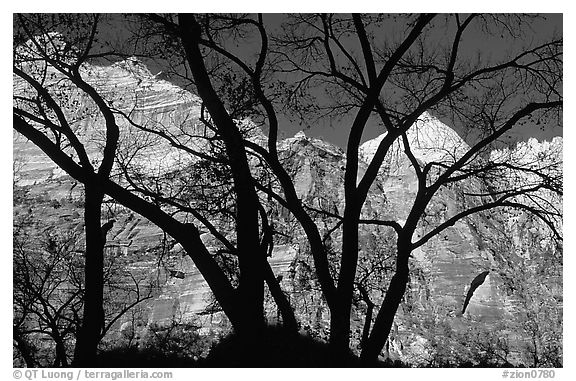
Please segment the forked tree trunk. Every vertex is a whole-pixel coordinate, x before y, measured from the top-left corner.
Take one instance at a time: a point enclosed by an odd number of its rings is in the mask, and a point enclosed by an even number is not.
[[[371,303],[367,305],[367,310],[365,318],[365,320],[362,333],[361,346],[363,348],[365,347],[368,340],[370,331],[373,313],[374,305],[375,304]]]
[[[294,314],[294,311],[273,272],[269,264],[270,263],[265,263],[265,278],[272,297],[273,297],[282,318],[284,328],[293,332],[297,332],[298,328],[296,318]]]
[[[411,251],[404,249],[398,251],[396,272],[391,280],[383,302],[378,313],[371,333],[362,350],[361,359],[365,364],[372,364],[376,362],[389,336],[396,313],[405,293],[409,277],[408,258]]]
[[[375,305],[372,301],[370,297],[368,292],[364,286],[360,284],[358,287],[361,294],[362,300],[367,304],[367,309],[363,328],[362,333],[361,344],[361,348],[365,347],[368,340],[372,322],[373,312]]]

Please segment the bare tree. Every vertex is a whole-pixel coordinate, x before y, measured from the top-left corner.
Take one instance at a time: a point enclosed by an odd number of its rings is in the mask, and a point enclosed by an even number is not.
[[[268,163],[282,187],[282,194],[270,192],[276,200],[291,211],[301,224],[309,240],[318,278],[331,312],[330,340],[336,349],[344,351],[349,347],[351,306],[358,261],[360,215],[368,194],[387,154],[395,142],[399,143],[417,178],[418,190],[411,209],[404,221],[377,221],[379,225],[388,226],[396,232],[396,269],[361,356],[367,361],[375,361],[387,338],[397,309],[403,297],[409,277],[408,264],[411,252],[463,218],[491,208],[510,207],[526,210],[549,222],[559,217],[557,211],[550,211],[542,203],[531,204],[515,201],[519,195],[530,195],[543,187],[558,191],[556,184],[541,176],[535,184],[474,195],[465,209],[451,216],[415,240],[414,234],[428,205],[439,190],[470,178],[488,176],[506,167],[521,173],[533,171],[521,165],[483,160],[482,156],[514,127],[533,120],[549,124],[558,121],[561,104],[562,38],[532,43],[522,35],[528,33],[531,16],[503,15],[419,15],[395,16],[396,20],[380,15],[297,15],[287,20],[285,35],[274,40],[274,50],[263,16],[182,16],[176,21],[161,19],[162,23],[181,35],[193,53],[187,56],[199,94],[206,103],[215,102],[216,92],[205,64],[213,54],[225,59],[251,82],[259,113],[268,132],[267,148],[245,142],[246,148],[254,151]],[[338,279],[332,279],[325,247],[318,227],[297,195],[291,178],[279,160],[277,145],[280,122],[274,100],[279,99],[271,85],[274,72],[300,74],[289,97],[306,117],[313,113],[331,116],[347,116],[350,121],[344,182],[345,206],[342,217],[342,243]],[[475,139],[471,147],[427,163],[418,160],[411,148],[407,133],[429,109],[473,131]],[[483,33],[487,38],[502,37],[508,44],[521,39],[525,43],[501,56],[489,57],[481,51],[475,56],[465,52],[463,38],[468,33]],[[362,175],[359,171],[359,149],[367,124],[370,120],[377,120],[386,133]],[[259,37],[254,56],[248,58],[228,45],[224,36],[234,35],[239,40],[251,32]],[[216,125],[223,129],[227,113],[224,108],[212,107],[210,111]],[[396,24],[388,39],[382,40],[383,26],[388,22]],[[451,38],[439,40],[435,30],[447,31]],[[317,97],[319,89],[332,95],[327,101]],[[200,47],[207,51],[206,56],[201,56]]]
[[[69,366],[72,358],[73,343],[77,341],[83,322],[84,293],[86,288],[84,269],[85,248],[82,235],[76,226],[55,226],[51,224],[50,214],[58,210],[49,211],[51,207],[58,209],[64,207],[48,197],[43,201],[24,196],[19,202],[19,207],[14,219],[14,283],[13,287],[14,301],[14,338],[16,347],[28,366]],[[136,276],[125,269],[125,264],[118,260],[118,256],[106,249],[106,257],[104,262],[103,297],[107,302],[103,308],[105,312],[104,326],[100,334],[102,339],[112,326],[134,307],[151,297],[153,288],[148,277]],[[37,215],[41,209],[43,220]],[[48,344],[48,337],[54,344]]]
[[[14,98],[14,128],[28,138],[34,141],[51,157],[56,160],[56,156],[64,157],[74,177],[81,180],[85,186],[85,198],[84,215],[86,235],[86,250],[84,308],[83,321],[76,347],[75,364],[84,365],[94,357],[104,324],[103,295],[103,272],[105,235],[101,227],[101,208],[104,195],[100,182],[109,177],[113,164],[118,138],[118,128],[113,115],[107,107],[103,98],[83,78],[81,67],[85,61],[95,38],[99,16],[69,16],[53,17],[16,15],[15,20],[14,63],[13,72],[17,80]],[[78,135],[68,110],[79,104],[78,94],[67,94],[62,80],[74,84],[82,95],[90,99],[91,105],[72,118],[85,118],[94,109],[102,113],[107,125],[105,145],[96,170]],[[62,28],[69,28],[68,41],[57,31]],[[80,165],[71,159],[71,152],[79,159]],[[87,27],[76,27],[76,22]],[[73,47],[76,42],[84,44]]]
[[[312,254],[316,276],[330,312],[330,342],[337,353],[346,353],[350,346],[350,322],[355,288],[359,288],[360,227],[369,224],[388,228],[394,233],[395,270],[373,324],[366,323],[361,357],[369,363],[376,360],[386,341],[409,280],[409,261],[411,253],[457,222],[476,213],[495,208],[515,208],[534,214],[561,238],[554,221],[562,218],[560,211],[551,209],[535,194],[543,188],[560,194],[561,173],[499,158],[486,159],[487,154],[512,129],[523,124],[559,122],[562,103],[562,37],[542,41],[531,37],[530,23],[537,17],[514,15],[307,15],[286,16],[282,31],[271,31],[264,15],[148,15],[135,18],[154,39],[160,37],[172,51],[160,56],[159,62],[168,64],[187,86],[193,86],[202,101],[201,121],[221,142],[233,197],[236,243],[227,248],[235,252],[240,269],[239,284],[236,290],[201,240],[197,226],[174,218],[167,205],[186,211],[214,234],[219,232],[210,221],[185,204],[137,182],[121,185],[100,174],[86,173],[59,148],[58,135],[67,121],[38,115],[21,108],[15,109],[15,128],[37,144],[61,167],[84,184],[96,181],[101,190],[125,206],[150,219],[183,245],[209,284],[223,310],[238,331],[258,332],[263,323],[264,280],[274,289],[266,256],[274,240],[271,227],[262,211],[262,198],[267,197],[291,212],[304,231]],[[329,117],[349,127],[343,185],[344,211],[321,210],[335,220],[334,227],[324,229],[317,222],[318,208],[302,201],[278,150],[278,140],[287,106],[297,111],[296,117],[315,122]],[[362,217],[362,211],[386,157],[397,146],[417,180],[417,190],[408,214],[398,221]],[[436,147],[444,154],[424,162],[415,151],[409,136],[428,111],[449,119],[454,125],[470,131],[471,147]],[[493,189],[482,186],[478,192],[466,194],[464,206],[435,226],[421,226],[428,207],[442,190],[473,179],[494,179],[508,173],[530,174],[529,181]],[[369,123],[377,123],[385,134],[362,171],[359,149]],[[501,54],[490,55],[465,43],[470,33],[490,39],[501,39],[508,48]],[[257,143],[243,135],[236,118],[248,116],[266,131],[265,141]],[[133,126],[169,141],[173,146],[199,157],[203,155],[165,131],[135,122]],[[118,134],[114,116],[131,117],[94,98],[103,115],[113,114],[105,129],[112,140]],[[335,267],[324,238],[331,229],[342,231]],[[274,177],[263,182],[251,165],[255,157]],[[78,78],[80,64],[90,57],[89,48],[70,79],[74,85],[94,96]],[[52,141],[34,126],[40,121],[55,133]],[[25,71],[15,67],[15,75],[27,79]],[[126,165],[125,178],[135,178]],[[114,142],[105,152],[113,154]],[[73,142],[74,134],[64,135]],[[423,235],[414,235],[421,227]]]
[[[41,239],[36,241],[38,247],[33,247],[29,235],[25,233],[23,226],[17,226],[14,235],[14,300],[15,304],[14,325],[15,340],[18,348],[29,367],[41,364],[48,366],[69,366],[68,342],[74,337],[80,323],[78,316],[81,316],[83,286],[79,283],[81,267],[75,257],[76,236],[60,237],[53,232],[49,232]],[[42,354],[46,349],[40,348],[32,352],[29,347],[35,343],[39,346],[47,346],[42,342],[43,336],[48,337],[54,342],[54,355],[52,361],[48,363]]]
[[[93,354],[103,328],[103,315],[90,309],[102,310],[101,284],[103,265],[104,226],[100,227],[100,212],[104,194],[108,194],[120,203],[154,222],[183,246],[207,281],[220,305],[236,329],[245,332],[256,332],[264,326],[263,305],[265,279],[283,312],[285,324],[295,330],[296,322],[288,302],[266,260],[271,242],[262,238],[270,228],[263,219],[262,208],[256,195],[245,152],[242,148],[241,136],[234,120],[228,116],[227,130],[219,131],[227,159],[226,164],[232,169],[234,209],[233,213],[236,223],[236,248],[230,251],[238,258],[240,273],[239,285],[236,289],[200,238],[200,232],[191,220],[181,220],[171,212],[179,204],[169,199],[172,210],[164,211],[159,203],[166,201],[157,193],[153,197],[135,183],[122,185],[111,180],[112,170],[117,154],[120,135],[118,119],[128,119],[131,124],[137,124],[122,111],[113,105],[109,94],[102,93],[97,82],[86,80],[92,73],[88,61],[123,55],[102,47],[98,35],[102,16],[78,16],[87,22],[74,29],[74,16],[17,15],[18,26],[14,49],[15,57],[14,128],[38,146],[60,167],[85,186],[87,243],[86,247],[98,252],[94,255],[87,253],[86,275],[87,283],[84,324],[87,341],[78,339],[76,364],[91,358],[84,350]],[[104,121],[103,130],[105,137],[93,159],[89,157],[88,152],[95,152],[90,140],[98,136],[97,131],[83,131],[77,123],[91,117],[95,111]],[[188,206],[183,208],[195,221],[210,227],[210,222],[200,211]],[[101,162],[96,172],[93,162]],[[83,107],[78,115],[76,108]]]

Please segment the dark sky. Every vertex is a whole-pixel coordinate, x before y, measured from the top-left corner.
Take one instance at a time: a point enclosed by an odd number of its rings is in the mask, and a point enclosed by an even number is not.
[[[462,55],[471,55],[476,54],[479,50],[483,52],[488,52],[496,58],[500,54],[505,54],[510,48],[510,44],[515,45],[517,42],[504,39],[496,38],[488,40],[483,35],[470,33],[464,35],[461,46],[462,48]],[[339,123],[317,125],[305,130],[307,135],[320,137],[344,148],[346,144],[347,137],[349,132],[348,123],[343,121]],[[549,140],[556,136],[562,136],[562,128],[556,125],[543,128],[533,125],[531,126],[525,125],[521,127],[514,128],[506,138],[506,141],[512,143],[519,140],[524,140],[530,137],[534,137],[540,140]],[[534,39],[544,40],[548,38],[553,34],[562,34],[563,25],[562,14],[546,14],[544,19],[535,20],[532,24]],[[362,141],[369,140],[383,133],[382,129],[375,124],[369,124],[364,134]],[[301,126],[287,124],[286,132],[287,136],[300,130]],[[272,17],[275,22],[280,22],[282,15],[266,15],[266,17]],[[460,133],[457,126],[450,126],[452,127]],[[443,120],[446,124],[450,125],[449,121]]]
[[[292,122],[287,118],[281,115],[281,137],[289,137],[303,129],[307,135],[319,137],[345,148],[351,118],[340,120],[317,122],[307,126]],[[460,57],[473,56],[479,52],[495,59],[500,55],[504,55],[511,49],[518,48],[518,44],[526,43],[525,39],[517,41],[499,38],[488,39],[473,30],[464,34],[461,46]],[[562,34],[562,14],[547,14],[544,19],[535,20],[531,25],[533,30],[530,34],[535,41],[547,39],[554,33]],[[525,124],[522,129],[518,128],[511,132],[510,142],[532,136],[541,139],[550,139],[554,136],[562,135],[561,127],[540,129],[534,126],[528,128]],[[272,32],[278,31],[286,17],[285,14],[264,14],[264,20]],[[363,141],[376,137],[384,131],[374,123],[369,123],[363,137]],[[258,47],[258,40],[254,38],[253,42],[238,47],[236,52],[240,55],[253,53]],[[382,33],[395,33],[403,37],[406,26],[403,22],[395,24],[390,21],[391,29],[383,29]],[[437,29],[438,36],[430,37],[440,39],[453,36],[453,31]],[[123,38],[117,35],[121,29],[111,25],[110,31],[104,32],[110,38]],[[158,72],[162,68],[150,66],[152,73]],[[357,45],[357,41],[354,37],[349,43]],[[453,126],[458,132],[459,126]],[[447,120],[443,122],[450,124]]]

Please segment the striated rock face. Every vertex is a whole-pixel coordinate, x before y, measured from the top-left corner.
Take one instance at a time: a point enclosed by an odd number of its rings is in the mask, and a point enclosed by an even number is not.
[[[81,68],[81,76],[102,95],[113,110],[117,110],[116,121],[120,129],[119,153],[131,153],[131,165],[144,170],[158,173],[173,169],[175,165],[185,165],[194,158],[171,149],[169,144],[163,139],[152,139],[142,129],[150,128],[194,149],[204,149],[206,144],[202,137],[207,135],[205,128],[200,126],[199,118],[201,101],[198,97],[166,81],[158,79],[138,59],[132,58],[105,67],[85,65]],[[73,128],[86,148],[88,155],[93,162],[98,163],[101,158],[105,139],[105,123],[96,106],[86,94],[76,89],[52,68],[48,67],[48,83],[46,87],[56,94],[66,92],[66,102],[60,106],[73,122]],[[20,184],[31,184],[64,175],[42,151],[14,132],[13,141],[13,153],[15,164],[22,167],[17,176]],[[22,94],[30,90],[22,80],[15,77],[14,94]],[[132,124],[126,120],[125,116],[130,118]],[[136,128],[132,123],[137,124],[141,128]]]
[[[562,319],[561,249],[555,248],[544,226],[524,213],[490,211],[463,219],[415,251],[411,263],[411,281],[383,355],[418,365],[438,364],[453,359],[479,360],[467,352],[496,338],[506,338],[507,361],[526,364],[531,350],[529,344],[537,328],[561,335],[557,327],[534,327],[534,321],[541,325],[548,319]],[[212,294],[194,265],[178,245],[145,219],[120,208],[105,214],[117,221],[108,235],[108,255],[122,258],[129,273],[154,277],[157,281],[154,297],[141,305],[143,326],[168,325],[175,320],[199,323],[206,331],[227,329],[227,320],[215,308]],[[206,149],[206,138],[211,137],[199,124],[200,101],[196,96],[155,77],[138,60],[130,59],[107,67],[84,67],[83,74],[113,105],[143,127],[150,127],[198,151]],[[285,210],[270,208],[269,212],[280,235],[269,261],[283,288],[289,295],[303,329],[314,335],[327,338],[330,313],[318,290],[304,233]],[[299,133],[279,143],[280,158],[295,182],[297,194],[307,206],[340,215],[344,209],[343,186],[345,155],[341,149],[321,140]],[[56,209],[42,204],[44,214],[64,228],[82,229],[81,190],[36,148],[22,137],[14,134],[15,182],[18,187],[25,187],[33,197],[69,201]],[[417,192],[417,180],[400,144],[395,144],[387,156],[362,212],[363,217],[404,222]],[[158,174],[190,170],[189,164],[197,159],[173,148],[163,140],[146,140],[147,134],[118,117],[121,133],[120,152],[137,152],[130,163],[123,163],[136,172]],[[425,112],[408,135],[410,146],[419,162],[454,163],[469,147],[454,131]],[[365,226],[361,228],[359,278],[377,264],[384,269],[381,278],[366,277],[370,296],[378,306],[392,274],[394,233],[389,228]],[[417,232],[417,238],[447,218],[472,205],[463,193],[484,191],[489,184],[468,180],[453,188],[440,190],[431,203]],[[80,101],[76,127],[87,145],[91,157],[98,161],[104,130],[103,121],[93,117],[93,106],[80,94],[74,94]],[[495,151],[492,158],[516,157],[537,162],[544,157],[562,157],[562,138],[550,143],[531,141],[519,145],[515,151]],[[358,298],[353,307],[353,343],[358,343],[366,312],[366,305]],[[360,174],[364,171],[383,136],[362,144],[360,151]],[[485,271],[489,271],[485,280],[475,291],[464,314],[461,309],[473,278]],[[340,230],[336,229],[327,243],[333,256],[333,266],[337,267]],[[252,141],[264,145],[265,135],[245,121],[243,129]],[[214,237],[205,232],[202,237],[213,253],[220,248]],[[315,220],[328,231],[336,222],[319,214]],[[119,334],[130,326],[129,320],[118,321],[114,334]],[[271,300],[268,305],[269,321],[276,322],[276,311]],[[14,92],[26,90],[17,82]],[[561,200],[553,199],[552,203],[561,209]],[[549,263],[557,263],[553,272]]]
[[[507,360],[516,363],[527,363],[526,357],[531,333],[518,328],[526,324],[526,298],[561,298],[558,288],[562,283],[557,269],[550,269],[545,278],[547,297],[521,294],[528,291],[526,287],[518,287],[519,283],[529,284],[544,274],[546,263],[562,254],[553,247],[550,230],[544,224],[525,213],[498,209],[473,215],[456,223],[413,253],[411,284],[404,303],[396,321],[398,328],[396,339],[403,342],[393,346],[391,356],[417,363],[433,363],[440,343],[452,348],[458,348],[456,341],[462,340],[462,333],[477,330],[488,332],[498,332],[499,337],[506,338]],[[420,163],[439,162],[449,165],[462,156],[468,146],[455,132],[430,115],[424,114],[407,136],[415,156]],[[506,186],[499,180],[485,183],[472,179],[459,183],[457,189],[442,189],[432,200],[417,233],[417,239],[432,227],[460,211],[467,205],[462,196],[463,192],[476,193],[487,192],[489,187],[506,190],[510,186],[529,186],[533,174],[527,173],[520,178],[511,178]],[[408,212],[416,192],[416,178],[406,157],[396,153],[402,151],[395,145],[385,160],[386,166],[381,169],[382,183],[392,214],[401,220]],[[534,138],[510,150],[494,151],[490,158],[494,162],[508,161],[523,164],[533,163],[532,169],[549,168],[549,174],[561,172],[562,138],[557,138],[552,142],[538,142]],[[489,271],[484,283],[476,289],[464,314],[462,308],[465,297],[473,279],[484,271]],[[363,144],[360,150],[362,157],[367,160],[371,158],[383,136]],[[561,199],[551,192],[542,191],[540,196],[549,201],[550,205],[561,210]],[[436,327],[447,326],[437,334],[443,335],[449,340],[438,340],[428,323]],[[535,250],[540,258],[529,264],[527,260]],[[419,343],[415,348],[405,346],[406,341]],[[560,301],[551,311],[562,310]],[[561,232],[561,217],[556,228]],[[514,266],[521,266],[524,271],[518,271]],[[534,249],[534,241],[538,241],[538,248]],[[532,234],[531,239],[527,239],[526,234]]]

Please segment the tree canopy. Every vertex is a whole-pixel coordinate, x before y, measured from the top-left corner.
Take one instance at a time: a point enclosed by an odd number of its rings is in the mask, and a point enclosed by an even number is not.
[[[562,197],[562,157],[525,160],[504,149],[507,135],[514,129],[562,125],[562,35],[539,36],[530,26],[541,16],[481,14],[362,15],[302,14],[283,16],[281,29],[268,22],[269,15],[182,14],[140,14],[136,15],[15,15],[13,128],[38,146],[53,162],[85,187],[86,247],[104,247],[100,211],[105,196],[150,220],[182,245],[211,288],[218,303],[240,336],[257,341],[265,325],[264,296],[267,287],[281,312],[283,323],[294,332],[298,327],[294,309],[267,261],[275,244],[291,231],[278,231],[278,210],[286,210],[304,236],[312,257],[313,271],[330,314],[329,342],[334,353],[345,357],[351,346],[351,313],[358,294],[369,307],[362,336],[362,359],[368,364],[377,360],[389,336],[410,277],[410,259],[414,251],[467,217],[494,209],[519,210],[535,217],[561,242],[562,211],[547,200]],[[344,207],[338,209],[328,203],[313,205],[300,193],[295,169],[288,165],[293,154],[285,150],[280,139],[292,119],[310,125],[328,122],[347,135],[339,185]],[[99,68],[121,64],[152,77],[145,64],[162,72],[157,74],[188,91],[173,101],[179,110],[157,117],[139,109],[143,101],[138,92],[117,98],[125,83],[111,89],[98,74]],[[405,217],[393,220],[381,215],[367,217],[362,211],[394,153],[406,163],[417,185]],[[440,146],[424,161],[413,137],[418,125],[439,118],[448,121],[467,137],[466,144]],[[432,225],[425,223],[433,202],[445,189],[461,188],[461,206]],[[367,226],[378,228],[385,248],[368,260],[362,256],[362,230]],[[374,127],[382,134],[370,154],[362,156],[361,144]],[[141,160],[162,146],[172,154],[152,159],[158,166],[143,165]],[[206,231],[220,243],[214,253],[200,237]],[[498,51],[470,42],[480,39],[498,42]],[[378,302],[371,300],[369,290],[388,287]],[[101,292],[90,295],[88,285],[84,297],[101,305]],[[94,268],[86,252],[86,275]],[[101,290],[101,277],[92,281]],[[465,189],[470,182],[477,184],[474,189]]]

